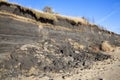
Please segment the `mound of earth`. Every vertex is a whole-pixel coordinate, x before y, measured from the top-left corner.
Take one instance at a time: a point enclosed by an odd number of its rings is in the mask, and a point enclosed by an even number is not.
[[[87,80],[85,79],[92,80],[105,80],[101,77],[98,77],[94,72],[96,72],[96,74],[104,68],[107,69],[103,64],[107,66],[111,64],[112,65],[111,69],[114,65],[115,61],[118,61],[117,65],[119,64],[119,58],[117,57],[120,53],[118,48],[120,45],[120,35],[114,33],[106,30],[101,29],[100,27],[87,22],[87,24],[84,23],[80,21],[76,22],[74,19],[64,18],[63,16],[52,14],[48,14],[42,12],[38,12],[18,5],[5,2],[0,2],[0,80],[54,80]],[[47,16],[51,15],[52,17],[53,18],[46,17],[44,17]],[[91,77],[88,77],[87,73],[89,76],[91,72]],[[116,80],[118,80],[119,76],[118,77],[117,75]],[[110,42],[105,44],[102,44],[106,42]],[[116,67],[119,69],[120,65]],[[106,71],[107,74],[110,71]],[[106,78],[106,79],[110,80],[110,78]],[[93,72],[94,73],[92,76],[92,70]],[[45,15],[45,16],[41,16],[41,15]],[[115,53],[114,55],[111,53]],[[84,77],[87,76],[86,78]]]

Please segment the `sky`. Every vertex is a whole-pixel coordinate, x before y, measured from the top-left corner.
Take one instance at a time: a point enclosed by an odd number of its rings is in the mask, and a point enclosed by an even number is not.
[[[101,26],[108,30],[112,31],[116,33],[120,34],[120,0],[7,0],[10,2],[19,4],[25,7],[34,8],[32,9],[42,10],[45,6],[49,6],[53,8],[54,12],[64,15],[76,17],[86,17],[89,21]]]

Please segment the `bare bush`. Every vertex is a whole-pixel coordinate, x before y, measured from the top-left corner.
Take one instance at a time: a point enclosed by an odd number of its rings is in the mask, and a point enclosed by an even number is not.
[[[53,9],[51,7],[47,6],[46,5],[43,9],[43,12],[52,13],[53,13]]]

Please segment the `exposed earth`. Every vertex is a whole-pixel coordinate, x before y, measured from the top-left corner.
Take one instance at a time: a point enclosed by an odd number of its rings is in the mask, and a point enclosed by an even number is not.
[[[81,20],[76,22],[76,19],[66,18],[60,15],[58,15],[34,11],[34,10],[22,7],[18,5],[5,2],[0,2],[0,80],[119,80],[120,78],[120,35],[103,29],[100,27],[94,24],[92,24],[82,19]],[[45,17],[49,15],[54,17]],[[43,16],[41,18],[41,15],[45,15]]]

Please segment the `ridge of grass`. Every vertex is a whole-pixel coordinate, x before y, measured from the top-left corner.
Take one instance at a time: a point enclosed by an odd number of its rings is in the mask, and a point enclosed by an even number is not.
[[[72,24],[74,25],[75,24],[83,24],[84,25],[89,23],[90,24],[87,20],[81,18],[75,17],[61,16],[63,15],[55,14],[53,12],[53,14],[40,11],[35,10],[30,8],[23,7],[17,4],[7,2],[1,1],[0,0],[0,5],[4,4],[5,5],[9,6],[10,7],[14,7],[18,8],[22,11],[26,13],[27,12],[34,15],[34,17],[38,20],[41,18],[48,19],[49,20],[58,21],[58,18],[61,18],[66,20]]]

